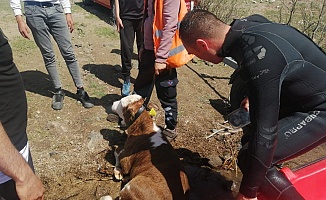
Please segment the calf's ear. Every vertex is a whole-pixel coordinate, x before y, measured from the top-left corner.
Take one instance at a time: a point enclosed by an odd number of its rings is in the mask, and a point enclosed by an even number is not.
[[[117,101],[113,102],[113,103],[111,107],[112,111],[116,113],[117,113],[117,109],[120,102],[121,101]]]

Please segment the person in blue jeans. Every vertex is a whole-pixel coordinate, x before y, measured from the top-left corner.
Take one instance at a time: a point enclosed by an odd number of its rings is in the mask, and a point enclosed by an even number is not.
[[[90,108],[94,106],[86,91],[84,90],[78,63],[75,56],[69,33],[70,34],[74,29],[74,24],[71,12],[70,0],[65,0],[33,1],[35,0],[28,1],[24,1],[24,7],[26,19],[26,24],[24,21],[22,15],[20,0],[11,0],[10,5],[12,8],[15,15],[19,31],[24,38],[30,39],[30,32],[28,28],[29,27],[33,35],[34,39],[42,54],[45,65],[48,72],[53,83],[55,90],[52,101],[52,108],[55,110],[61,110],[63,106],[63,100],[65,95],[62,89],[62,86],[57,68],[53,47],[50,35],[52,35],[57,44],[64,59],[77,89],[77,98],[85,108]]]
[[[144,0],[115,0],[115,4],[116,22],[117,29],[120,34],[121,61],[122,63],[122,74],[124,82],[121,89],[121,96],[128,96],[130,93],[130,71],[132,67],[131,61],[132,59],[133,48],[135,37],[136,35],[136,41],[138,53],[143,45],[143,34],[141,29],[142,25],[144,4]]]

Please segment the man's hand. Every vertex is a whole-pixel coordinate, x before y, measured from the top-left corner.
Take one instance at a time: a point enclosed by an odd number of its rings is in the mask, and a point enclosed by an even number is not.
[[[248,113],[249,109],[249,101],[248,97],[245,97],[242,101],[240,105],[240,107],[243,107]]]
[[[1,137],[0,144],[1,148],[0,149],[0,170],[5,174],[10,177],[15,181],[17,194],[21,200],[44,200],[44,192],[45,190],[42,183],[38,177],[36,176],[31,168],[23,157],[13,145],[10,140],[0,121],[0,139]]]
[[[167,69],[167,67],[166,63],[161,63],[155,62],[155,75],[159,75],[162,70],[163,72],[163,70]]]
[[[73,19],[71,13],[67,13],[66,16],[67,25],[68,25],[70,33],[72,33],[74,29],[74,24]]]
[[[117,30],[119,33],[121,28],[123,29],[124,28],[121,18],[117,16],[116,18],[116,22]]]
[[[18,25],[18,29],[20,33],[24,38],[29,39],[31,38],[29,36],[30,32],[30,31],[27,25],[23,20],[22,16],[21,15],[17,15],[16,18],[17,23]]]
[[[45,190],[42,183],[38,177],[30,170],[29,176],[26,177],[25,181],[19,182],[17,180],[16,185],[16,190],[18,195],[21,200],[43,200],[44,198],[44,194]]]
[[[254,198],[250,198],[246,197],[240,193],[237,194],[239,195],[237,195],[235,200],[258,200],[257,197]]]

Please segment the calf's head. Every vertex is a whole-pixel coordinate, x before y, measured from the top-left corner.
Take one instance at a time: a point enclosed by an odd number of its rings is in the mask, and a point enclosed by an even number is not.
[[[124,97],[118,101],[115,101],[112,106],[111,108],[114,113],[118,114],[121,119],[122,119],[121,123],[121,125],[126,126],[127,126],[134,120],[135,116],[135,115],[142,106],[144,102],[144,100],[140,95],[134,94],[135,95],[131,95]]]

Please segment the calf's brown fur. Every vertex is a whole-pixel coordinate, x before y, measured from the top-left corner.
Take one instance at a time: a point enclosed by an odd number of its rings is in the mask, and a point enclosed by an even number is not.
[[[141,100],[131,103],[125,108],[123,108],[123,116],[126,122],[129,126],[126,132],[128,137],[124,146],[124,150],[119,154],[120,167],[123,174],[130,174],[130,180],[123,188],[120,192],[120,199],[159,200],[163,199],[170,200],[170,199],[181,200],[188,199],[189,186],[187,177],[184,171],[184,168],[172,146],[164,136],[162,136],[161,131],[155,124],[148,112],[144,111],[140,114],[136,120],[134,121],[137,112],[144,102],[142,98]]]

